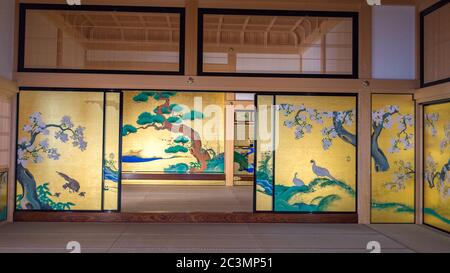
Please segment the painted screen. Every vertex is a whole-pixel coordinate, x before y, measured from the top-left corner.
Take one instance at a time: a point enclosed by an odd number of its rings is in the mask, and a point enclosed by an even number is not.
[[[450,102],[436,104],[424,106],[424,186],[424,223],[448,232],[450,232]]]
[[[281,212],[356,212],[356,149],[357,141],[356,130],[357,118],[356,109],[357,101],[356,96],[311,96],[287,95],[274,97],[279,119],[276,125],[275,173],[274,206],[274,211]]]
[[[105,111],[105,132],[104,149],[103,188],[104,194],[103,205],[103,209],[111,211],[118,210],[118,204],[120,176],[119,152],[120,146],[120,93],[106,93],[105,96],[106,100]]]
[[[3,170],[0,170],[0,222],[6,220],[7,218],[7,190],[8,176],[8,172]]]
[[[146,173],[185,174],[192,173],[201,173],[224,174],[224,94],[216,92],[185,92],[163,91],[126,91],[123,96],[124,104],[123,108],[122,147],[122,160],[123,172]]]
[[[17,168],[17,184],[16,209],[24,210],[102,210],[102,176],[103,120],[104,96],[103,92],[77,92],[21,91],[19,97]]]
[[[255,177],[256,181],[255,188],[256,193],[255,208],[256,211],[273,211],[273,165],[274,145],[273,140],[274,140],[272,127],[274,129],[274,96],[257,95],[256,100],[257,100],[256,133],[256,166]]]
[[[371,223],[414,223],[415,215],[415,183],[414,124],[415,109],[412,95],[408,94],[401,95],[385,94],[373,94],[372,99],[371,171]]]

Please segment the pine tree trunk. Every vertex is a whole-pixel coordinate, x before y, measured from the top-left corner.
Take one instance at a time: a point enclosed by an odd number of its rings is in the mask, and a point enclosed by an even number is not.
[[[195,157],[197,161],[200,165],[200,168],[191,168],[189,172],[194,172],[199,173],[204,172],[207,167],[207,164],[211,157],[207,150],[203,149],[202,145],[202,141],[199,134],[192,128],[188,126],[183,124],[179,125],[175,125],[165,120],[163,124],[163,128],[172,132],[176,133],[180,133],[187,137],[191,140],[191,144],[190,153]],[[156,113],[162,116],[164,116],[162,109],[170,107],[170,99],[165,99],[165,103],[157,107]]]

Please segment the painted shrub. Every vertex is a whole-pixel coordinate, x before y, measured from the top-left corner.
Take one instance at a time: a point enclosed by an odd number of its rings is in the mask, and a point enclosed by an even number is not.
[[[17,184],[16,209],[21,210],[101,210],[102,174],[103,106],[103,92],[57,92],[35,91],[21,91],[19,98],[18,136],[17,151]]]
[[[372,223],[414,223],[414,207],[415,193],[414,180],[415,176],[414,137],[414,103],[412,95],[408,94],[401,95],[383,94],[374,94],[372,97],[372,139],[371,143],[372,147],[371,188],[372,195],[371,200],[372,207],[371,212],[371,219]]]
[[[124,96],[124,111],[122,133],[123,140],[122,159],[124,172],[144,172],[185,174],[190,173],[224,173],[224,119],[223,115],[224,99],[224,93],[177,92],[171,91],[125,91]]]
[[[254,172],[254,147],[250,146],[246,147],[235,147],[234,152],[234,160],[235,164],[234,171],[235,176],[244,175],[252,175]]]
[[[275,125],[278,129],[276,136],[275,169],[274,210],[281,212],[356,212],[356,118],[356,96],[276,96],[275,103],[278,108],[279,122]]]
[[[446,231],[450,233],[450,102],[447,102],[424,106],[424,162],[424,223]]]

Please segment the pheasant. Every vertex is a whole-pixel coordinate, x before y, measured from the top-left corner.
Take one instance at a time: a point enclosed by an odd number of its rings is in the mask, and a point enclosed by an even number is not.
[[[316,164],[315,160],[311,160],[310,162],[312,163],[312,170],[315,175],[319,177],[327,177],[331,179],[332,180],[336,180],[330,173],[328,169],[318,166]]]
[[[301,187],[299,186],[303,186],[305,185],[304,181],[300,179],[296,176],[299,174],[296,171],[294,178],[293,177],[292,181],[295,186]]]

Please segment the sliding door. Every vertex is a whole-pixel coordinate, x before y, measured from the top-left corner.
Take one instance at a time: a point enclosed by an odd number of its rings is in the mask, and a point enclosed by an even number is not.
[[[357,115],[356,111],[357,99],[356,95],[290,95],[258,95],[257,147],[256,211],[265,211],[307,213],[340,212],[356,212],[356,179]]]
[[[415,110],[413,96],[412,94],[374,94],[372,97],[372,103],[371,168],[371,223],[415,223],[415,155],[414,151],[415,143],[415,138],[414,134],[415,128]]]
[[[425,224],[450,232],[450,102],[446,102],[423,106],[424,118],[423,116],[424,132],[424,141],[423,145],[424,149],[423,160],[424,160],[423,209],[424,216],[423,220]]]
[[[118,197],[117,192],[112,196],[105,189],[105,185],[112,190],[109,181],[118,184],[117,172],[114,179],[112,172],[103,172],[104,166],[114,168],[112,161],[116,160],[118,152],[118,143],[110,140],[111,135],[110,130],[114,131],[111,137],[118,139],[119,130],[118,119],[118,114],[110,114],[110,109],[106,107],[106,101],[112,105],[117,105],[110,96],[103,92],[85,92],[74,90],[68,91],[21,91],[19,96],[18,119],[18,132],[16,178],[17,182],[16,199],[16,210],[40,210],[101,211],[105,209],[105,195],[108,199],[107,210],[116,210],[118,206]],[[106,141],[109,158],[104,158]],[[107,131],[105,131],[105,117],[108,121]]]

